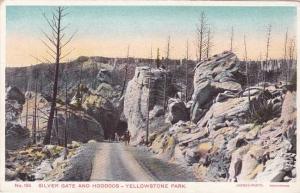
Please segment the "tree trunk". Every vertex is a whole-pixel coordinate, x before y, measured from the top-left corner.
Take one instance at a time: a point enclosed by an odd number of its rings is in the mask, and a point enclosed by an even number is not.
[[[124,78],[123,85],[120,97],[122,97],[122,96],[125,91],[125,90],[127,79],[128,66],[126,63],[125,70],[125,74]]]
[[[33,137],[32,135],[33,139],[33,144],[36,144],[36,126],[37,110],[37,87],[38,83],[37,85],[38,82],[36,78],[35,89],[35,95],[34,104],[34,108],[33,123],[33,129],[32,127],[33,133]]]
[[[26,98],[26,117],[25,115],[26,118],[25,123],[25,127],[28,128],[28,110],[29,102],[29,98]]]
[[[48,120],[47,129],[45,137],[43,141],[43,144],[50,144],[51,134],[53,123],[54,113],[56,106],[56,102],[58,86],[59,67],[60,65],[60,36],[61,28],[60,30],[61,24],[61,10],[59,7],[59,11],[57,21],[57,29],[56,48],[56,54],[55,71],[55,75],[53,89],[51,104],[49,116]]]
[[[167,96],[167,74],[165,74],[164,79],[164,101],[162,102],[164,102],[163,106],[164,112],[165,114],[166,108],[166,102],[167,98],[166,100]]]
[[[67,143],[67,137],[68,121],[68,108],[67,104],[68,106],[67,95],[67,79],[65,82],[65,121],[64,136],[64,160],[67,159],[68,152]]]

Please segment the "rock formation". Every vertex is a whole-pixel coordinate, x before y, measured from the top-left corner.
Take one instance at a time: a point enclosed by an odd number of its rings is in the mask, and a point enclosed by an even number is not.
[[[173,125],[163,132],[155,133],[150,149],[164,159],[192,166],[196,174],[201,181],[236,181],[240,182],[247,181],[271,182],[294,181],[296,174],[295,164],[296,148],[296,92],[288,91],[283,86],[268,84],[265,89],[256,85],[243,90],[243,75],[241,67],[236,56],[230,52],[224,52],[200,63],[195,68],[193,100],[185,105],[189,106],[192,102],[190,121],[180,118],[174,119],[174,113],[170,120]],[[181,103],[174,99],[168,105]]]
[[[128,83],[124,98],[124,114],[127,120],[128,124],[128,128],[132,135],[133,139],[139,139],[145,135],[148,112],[153,110],[156,111],[155,106],[165,106],[165,98],[170,94],[168,89],[170,84],[170,80],[167,71],[160,69],[151,69],[148,67],[136,67],[135,75]],[[161,128],[164,124],[164,116],[158,116],[155,120],[151,120],[149,129],[151,133],[152,132]],[[164,86],[166,81],[166,89]]]
[[[18,88],[14,87],[8,87],[6,91],[5,108],[5,135],[6,149],[16,149],[21,147],[29,143],[29,136],[30,134],[28,129],[21,125],[20,119],[23,108],[23,104],[25,103],[25,97],[24,95]]]
[[[83,111],[71,105],[72,106],[68,106],[68,127],[67,132],[68,138],[68,142],[75,141],[86,142],[89,140],[94,139],[100,141],[104,139],[104,133],[102,125],[94,118]],[[53,131],[52,129],[53,140],[57,143],[61,143],[64,139],[65,118],[65,105],[57,102],[57,118],[58,119],[54,118]],[[50,106],[49,102],[38,93],[37,98],[38,115],[40,118],[38,125],[39,127],[37,128],[38,132],[37,136],[39,140],[43,137],[43,133],[45,130],[47,125],[47,121],[42,120],[47,120],[47,116],[49,112]],[[30,93],[31,97],[26,102],[23,106],[26,106],[28,102],[29,109],[29,117],[31,117],[34,106],[34,93]],[[22,116],[22,122],[24,125],[26,116],[26,111],[23,107]],[[28,127],[31,131],[32,125],[32,118],[28,118]]]
[[[192,98],[193,104],[191,110],[191,120],[196,123],[204,115],[211,105],[215,97],[220,93],[226,92],[230,92],[231,96],[241,91],[242,89],[241,84],[241,80],[243,80],[243,76],[239,69],[240,64],[238,60],[236,55],[231,52],[223,52],[222,54],[216,55],[197,64],[194,70],[195,71],[194,78],[194,92]]]

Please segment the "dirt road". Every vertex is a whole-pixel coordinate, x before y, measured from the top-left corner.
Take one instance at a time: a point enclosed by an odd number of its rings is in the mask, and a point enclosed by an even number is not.
[[[101,143],[97,143],[97,148],[95,156],[93,162],[93,167],[91,176],[90,180],[93,181],[196,181],[196,180],[191,171],[189,171],[185,168],[178,165],[168,163],[153,157],[152,154],[142,149],[133,147],[127,146],[121,143],[115,143],[103,142]]]

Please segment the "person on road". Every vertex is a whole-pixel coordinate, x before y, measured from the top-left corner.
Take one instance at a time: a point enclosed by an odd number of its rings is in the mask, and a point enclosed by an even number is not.
[[[119,142],[119,136],[117,132],[115,132],[115,141],[118,142]]]
[[[128,132],[128,146],[130,144],[130,140],[131,136],[129,130]]]
[[[129,145],[130,142],[130,138],[131,136],[129,131],[127,131],[124,133],[124,137],[125,145]]]

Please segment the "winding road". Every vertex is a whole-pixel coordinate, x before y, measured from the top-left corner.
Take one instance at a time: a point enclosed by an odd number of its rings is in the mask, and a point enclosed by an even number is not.
[[[176,164],[168,163],[156,158],[149,152],[141,148],[126,146],[122,143],[115,143],[104,142],[100,143],[97,143],[97,147],[95,156],[93,162],[93,166],[90,181],[197,181],[197,180],[192,173],[192,171],[186,168]]]

